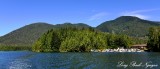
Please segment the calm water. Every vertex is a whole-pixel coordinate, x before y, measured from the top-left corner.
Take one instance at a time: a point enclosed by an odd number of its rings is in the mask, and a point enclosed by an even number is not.
[[[139,53],[36,53],[28,51],[0,51],[0,69],[125,69],[123,68],[130,69],[160,69],[160,53],[149,53],[145,52]]]

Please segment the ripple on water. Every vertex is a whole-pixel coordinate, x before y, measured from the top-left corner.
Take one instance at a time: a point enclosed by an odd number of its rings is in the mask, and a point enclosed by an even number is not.
[[[15,60],[9,63],[8,69],[31,69],[32,66],[31,63],[30,64],[28,60],[24,60],[18,59],[16,60]]]

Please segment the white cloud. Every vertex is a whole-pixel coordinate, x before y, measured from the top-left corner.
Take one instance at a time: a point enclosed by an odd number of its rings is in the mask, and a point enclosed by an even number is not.
[[[138,17],[142,19],[147,19],[151,17],[148,16],[143,14],[145,13],[155,11],[160,10],[160,9],[149,9],[147,10],[138,10],[134,11],[126,12],[121,13],[122,16],[134,16]]]
[[[153,11],[160,10],[160,9],[149,9],[145,10],[138,10],[130,12],[130,13],[134,13],[132,14],[137,13],[142,13],[149,12]]]
[[[98,20],[102,18],[107,16],[109,14],[105,12],[101,12],[96,14],[95,14],[90,17],[89,20],[89,21]]]

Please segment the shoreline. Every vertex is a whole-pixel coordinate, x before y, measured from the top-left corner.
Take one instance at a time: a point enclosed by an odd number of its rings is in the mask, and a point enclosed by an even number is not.
[[[91,52],[145,52],[145,50],[135,49],[127,49],[120,48],[116,49],[102,49],[104,50],[96,49],[91,49]]]

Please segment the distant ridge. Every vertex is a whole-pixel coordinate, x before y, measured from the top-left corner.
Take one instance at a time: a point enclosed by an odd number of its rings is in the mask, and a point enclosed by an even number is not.
[[[156,22],[152,21],[144,20],[137,17],[129,16],[123,16],[119,17],[114,20],[104,22],[98,26],[96,28],[104,32],[108,32],[113,33],[113,32],[117,34],[125,34],[131,36],[139,37],[143,37],[147,35],[148,31],[149,28],[155,26],[160,26],[160,22]]]

